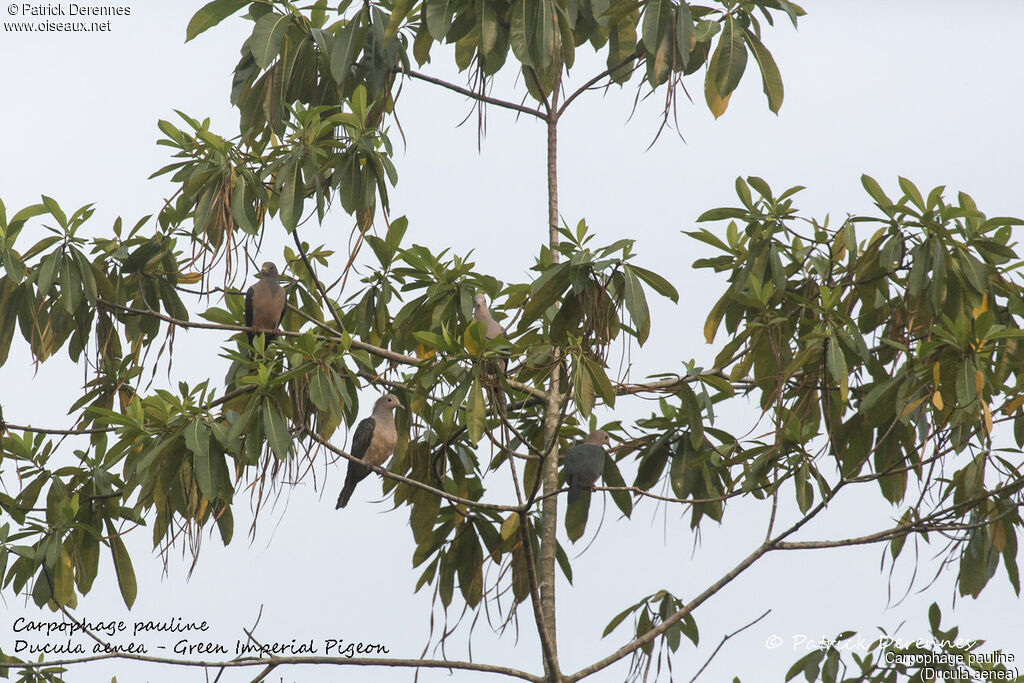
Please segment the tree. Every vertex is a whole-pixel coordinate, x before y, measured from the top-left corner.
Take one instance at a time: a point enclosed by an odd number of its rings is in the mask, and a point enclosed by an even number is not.
[[[27,485],[0,501],[16,527],[3,531],[5,584],[57,609],[69,609],[93,584],[101,545],[108,545],[127,605],[135,598],[131,560],[120,538],[119,521],[148,522],[156,543],[184,542],[215,522],[225,543],[233,536],[231,505],[244,477],[268,483],[323,448],[343,455],[330,439],[360,414],[357,391],[366,380],[397,392],[410,410],[383,485],[409,517],[417,546],[413,558],[445,607],[458,600],[474,611],[509,594],[508,620],[525,604],[538,630],[543,669],[551,679],[576,680],[630,656],[637,675],[698,634],[694,609],[768,553],[887,541],[895,562],[906,542],[951,533],[949,557],[959,560],[961,593],[978,595],[1001,559],[1015,588],[1018,473],[991,443],[999,423],[1019,423],[1019,289],[1012,279],[1011,219],[986,219],[965,195],[952,202],[901,179],[897,200],[864,178],[880,214],[849,219],[837,228],[800,218],[793,205],[796,188],[777,194],[758,177],[736,182],[740,207],[711,210],[702,219],[729,221],[724,237],[705,231],[691,233],[724,253],[697,265],[728,273],[729,286],[707,320],[709,342],[723,323],[729,337],[713,367],[636,383],[609,375],[609,353],[623,344],[644,344],[651,328],[647,294],[678,297],[668,280],[635,264],[630,241],[594,246],[583,221],[570,228],[558,213],[556,164],[558,117],[593,86],[626,81],[643,65],[648,85],[666,95],[666,125],[683,78],[706,64],[705,97],[713,113],[722,114],[752,55],[773,112],[783,99],[778,70],[761,43],[759,18],[802,14],[782,1],[702,7],[670,3],[563,6],[557,3],[382,5],[297,8],[286,3],[215,1],[199,11],[188,29],[190,38],[246,7],[254,28],[235,73],[232,97],[241,112],[241,135],[227,140],[191,116],[160,126],[178,160],[166,169],[182,187],[155,219],[89,242],[75,234],[92,212],[87,206],[68,217],[52,199],[3,217],[2,309],[19,312],[0,327],[2,361],[17,331],[40,363],[64,348],[76,360],[95,342],[95,373],[76,405],[76,432],[90,437],[75,466],[55,468],[48,462],[57,445],[45,431],[5,424],[4,451]],[[658,413],[632,424],[601,424],[618,438],[603,486],[625,516],[648,497],[690,510],[691,526],[722,518],[732,498],[765,500],[766,539],[741,564],[703,591],[683,598],[661,590],[613,618],[610,630],[632,617],[634,637],[618,651],[573,675],[560,672],[555,615],[555,572],[572,573],[559,540],[559,454],[617,404],[637,395],[661,395]],[[464,255],[407,245],[407,219],[389,216],[387,192],[395,177],[388,132],[402,78],[420,79],[546,122],[549,227],[532,282],[505,284],[477,271]],[[296,246],[283,255],[294,282],[281,343],[244,348],[240,293],[233,289],[245,249],[274,224],[278,219]],[[238,333],[228,349],[236,362],[222,389],[212,382],[149,393],[138,382],[149,345],[177,328],[198,326]],[[842,490],[875,487],[903,514],[899,523],[863,537],[818,542],[796,537]],[[357,221],[357,247],[342,257],[308,243],[307,210],[321,224],[335,199]],[[735,436],[713,425],[716,406],[745,395],[758,400],[766,436]],[[423,66],[434,42],[456,43],[456,61],[474,77],[474,88],[454,86],[413,70],[407,51]],[[588,40],[607,56],[607,70],[570,91],[563,80],[576,48]],[[476,291],[501,300],[511,338],[489,340],[470,314]],[[533,106],[486,94],[511,49]],[[346,278],[361,243],[368,244],[379,266],[354,295]],[[219,276],[227,308],[206,307],[195,322],[189,289],[213,290]],[[46,214],[60,229],[36,245],[16,242],[27,223]],[[512,371],[496,388],[487,361],[510,355]],[[570,538],[578,538],[587,522],[585,506],[564,517]],[[486,668],[475,664],[380,661],[384,664]],[[651,492],[667,479],[672,496]]]

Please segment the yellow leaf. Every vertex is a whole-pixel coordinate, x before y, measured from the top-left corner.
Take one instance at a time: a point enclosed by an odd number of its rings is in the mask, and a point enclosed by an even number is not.
[[[992,548],[998,553],[1002,553],[1005,547],[1006,539],[1006,535],[1005,530],[1000,520],[992,523],[989,526],[989,530]]]
[[[518,513],[513,512],[503,522],[500,529],[500,533],[502,538],[507,541],[518,531],[520,521]]]
[[[724,298],[718,301],[712,309],[705,322],[704,331],[705,341],[709,344],[713,343],[719,325],[724,315],[725,309],[725,302]]]
[[[710,110],[716,119],[723,115],[727,109],[731,94],[721,98],[716,92],[711,92],[707,94],[707,102]]]
[[[988,404],[983,402],[983,407],[985,427],[988,434],[991,434],[993,429],[993,419],[992,414],[989,408]]]
[[[939,386],[940,382],[940,365],[937,361],[933,366],[933,372],[932,370],[933,378],[933,383],[937,390]]]
[[[1020,395],[1022,396],[1018,396],[1006,404],[1002,410],[1005,415],[1010,415],[1024,405],[1024,395]]]
[[[987,293],[983,293],[983,299],[980,306],[972,308],[972,315],[975,320],[983,313],[988,311],[987,298]]]
[[[923,397],[913,402],[905,408],[901,415],[901,419],[906,417],[911,414],[915,410],[925,401],[927,397]]]
[[[434,357],[436,353],[435,350],[426,347],[424,344],[421,343],[416,346],[416,354],[418,358],[423,359],[428,359]]]
[[[178,277],[178,282],[182,284],[194,284],[200,282],[202,278],[202,274],[198,272],[190,272],[186,273],[180,273]]]
[[[985,379],[984,374],[980,369],[976,370],[975,379],[975,385],[978,396],[982,396],[982,391],[984,387],[984,383]]]
[[[942,397],[940,392],[937,389],[933,394],[932,399],[933,406],[938,410],[942,411],[944,406]]]

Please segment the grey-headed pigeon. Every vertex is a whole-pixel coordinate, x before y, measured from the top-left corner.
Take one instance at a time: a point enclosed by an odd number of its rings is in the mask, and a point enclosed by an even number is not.
[[[393,412],[394,408],[400,405],[397,397],[392,394],[387,394],[376,400],[371,416],[360,421],[353,437],[351,455],[364,462],[379,466],[383,464],[392,453],[397,441],[397,432]],[[345,507],[354,492],[356,485],[373,471],[368,467],[349,460],[345,483],[337,502],[336,509]]]
[[[247,335],[250,346],[255,334],[264,333],[267,346],[274,339],[284,315],[286,304],[285,291],[278,282],[278,270],[273,262],[265,262],[258,273],[259,280],[247,290],[245,302],[245,326],[251,328]]]
[[[474,297],[474,304],[473,317],[477,321],[483,322],[486,327],[486,339],[489,340],[505,335],[505,329],[492,316],[487,306],[485,295],[481,293],[477,293]],[[504,374],[507,369],[507,358],[502,358],[494,361],[492,365],[494,372]]]
[[[609,436],[604,430],[595,430],[588,435],[583,442],[574,445],[566,451],[564,465],[566,482],[569,488],[568,497],[568,504],[573,504],[584,490],[591,488],[602,475],[605,459],[605,452],[604,447],[610,443]]]

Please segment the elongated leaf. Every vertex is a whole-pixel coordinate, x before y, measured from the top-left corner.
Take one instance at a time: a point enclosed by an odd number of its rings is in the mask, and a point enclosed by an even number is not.
[[[486,403],[479,378],[474,378],[472,386],[469,393],[466,417],[466,425],[468,434],[470,439],[474,444],[478,442],[482,436],[484,432],[486,421]]]
[[[190,20],[186,30],[186,43],[197,36],[216,25],[242,8],[249,4],[250,0],[212,0],[196,12]]]
[[[137,595],[137,586],[136,579],[130,556],[120,536],[111,522],[108,519],[106,524],[113,561],[120,591],[127,607],[131,609]]]
[[[625,286],[624,291],[624,302],[633,322],[639,344],[643,345],[649,336],[650,328],[650,316],[645,294],[639,279],[630,266],[625,266],[624,271]]]
[[[290,231],[296,228],[302,216],[305,190],[298,162],[293,159],[285,166],[282,184],[280,191],[280,218],[285,227]]]
[[[292,438],[287,430],[285,420],[271,403],[268,401],[263,403],[263,423],[266,436],[272,451],[279,460],[287,457],[292,443]]]
[[[839,382],[840,400],[845,403],[848,395],[848,371],[845,356],[834,336],[830,336],[828,342],[827,365],[833,380]]]
[[[498,18],[495,9],[495,0],[477,0],[476,9],[479,25],[479,42],[478,40],[479,51],[482,56],[487,57],[494,49],[498,39],[499,25]]]
[[[200,419],[196,419],[185,428],[185,439],[187,448],[194,453],[193,472],[202,495],[209,500],[217,498],[217,473],[213,466],[210,451],[210,430]]]
[[[451,0],[426,0],[425,9],[427,27],[431,35],[437,41],[441,41],[446,37],[451,26],[452,18],[452,5]]]
[[[645,8],[642,29],[642,41],[649,54],[655,54],[658,50],[663,38],[667,32],[669,23],[672,18],[672,4],[667,0],[649,0]]]
[[[720,98],[727,98],[735,89],[740,81],[747,62],[747,55],[743,40],[743,32],[736,19],[731,15],[727,15],[724,21],[721,35],[709,71],[714,80],[715,91]]]
[[[257,65],[262,69],[267,69],[273,62],[279,53],[282,41],[292,21],[291,16],[270,12],[258,20],[248,43],[249,49]]]
[[[676,34],[677,48],[680,54],[684,68],[688,66],[690,54],[696,46],[696,34],[694,22],[688,6],[686,2],[682,2],[677,9],[677,19]]]
[[[394,7],[384,34],[385,41],[390,41],[397,32],[400,27],[402,22],[408,14],[413,4],[413,0],[396,0]]]
[[[339,30],[331,43],[330,52],[330,64],[331,76],[341,89],[345,88],[346,83],[351,74],[351,68],[359,52],[363,49],[365,38],[365,28],[357,17]]]
[[[674,303],[678,303],[679,296],[678,292],[670,282],[660,275],[652,271],[633,265],[629,267],[636,275],[659,294],[670,299]]]
[[[754,33],[744,27],[742,33],[759,68],[761,74],[763,90],[767,98],[770,111],[777,114],[782,104],[784,93],[783,83],[778,67],[771,54]]]

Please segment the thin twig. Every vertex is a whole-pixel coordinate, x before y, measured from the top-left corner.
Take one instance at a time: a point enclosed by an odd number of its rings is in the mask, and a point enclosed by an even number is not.
[[[703,672],[728,640],[756,624],[767,616],[771,612],[770,608],[754,620],[737,630],[724,636],[718,645],[702,666],[691,679],[689,683],[693,683]]]

